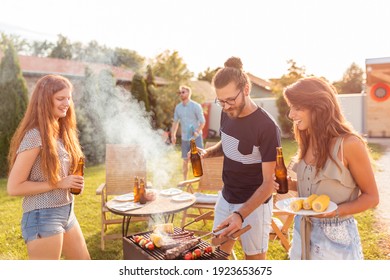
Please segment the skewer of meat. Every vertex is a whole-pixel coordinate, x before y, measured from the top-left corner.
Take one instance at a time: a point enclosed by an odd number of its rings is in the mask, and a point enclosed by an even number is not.
[[[192,236],[194,235],[194,232],[184,231],[185,232],[169,235],[168,236],[169,238],[174,239],[180,239]]]

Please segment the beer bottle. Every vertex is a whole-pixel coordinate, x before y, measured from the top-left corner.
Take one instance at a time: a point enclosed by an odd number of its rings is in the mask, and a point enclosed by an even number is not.
[[[288,192],[288,190],[287,169],[285,165],[283,156],[282,147],[276,147],[277,155],[276,160],[275,173],[276,181],[279,185],[279,189],[278,189],[277,193],[282,194],[284,194]]]
[[[198,152],[195,141],[196,140],[192,139],[190,141],[191,152],[191,156],[190,157],[192,166],[193,174],[195,177],[199,177],[203,175],[202,165],[201,160],[201,158]]]
[[[84,165],[85,161],[84,157],[80,157],[76,170],[73,174],[74,175],[84,176]],[[76,195],[80,194],[81,190],[82,189],[71,188],[70,191],[72,194]]]
[[[145,183],[144,178],[140,178],[139,196],[139,201],[141,204],[145,204],[147,201],[145,194]]]
[[[134,185],[133,189],[134,197],[134,201],[135,203],[140,201],[140,195],[139,188],[140,188],[139,184],[139,180],[138,176],[135,176],[134,179]]]

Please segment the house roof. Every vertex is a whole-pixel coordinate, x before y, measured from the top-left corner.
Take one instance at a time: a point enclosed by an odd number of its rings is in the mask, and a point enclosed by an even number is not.
[[[268,81],[260,78],[252,74],[247,72],[247,74],[250,79],[252,83],[269,91],[270,91],[271,87],[271,83]]]
[[[379,58],[372,58],[364,60],[366,61],[366,65],[377,64],[386,64],[390,63],[390,57],[383,57]]]
[[[20,66],[22,70],[23,74],[38,75],[52,74],[56,74],[71,77],[84,77],[85,72],[85,68],[88,66],[91,70],[95,72],[99,72],[102,70],[107,69],[111,71],[116,79],[120,81],[131,82],[134,76],[134,72],[128,69],[113,66],[104,64],[91,63],[80,61],[69,60],[54,58],[19,55],[18,55]],[[159,77],[155,77],[155,81],[157,85],[164,85],[169,83],[167,81]],[[3,55],[0,51],[0,60]]]
[[[189,84],[192,90],[192,93],[195,94],[199,95],[203,97],[205,102],[210,101],[214,101],[216,94],[214,89],[208,81],[198,80],[191,80]]]

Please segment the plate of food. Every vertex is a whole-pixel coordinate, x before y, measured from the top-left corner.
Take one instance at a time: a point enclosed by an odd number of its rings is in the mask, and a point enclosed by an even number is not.
[[[330,200],[329,196],[325,195],[316,195],[314,194],[308,197],[294,197],[281,200],[276,202],[275,206],[279,209],[293,214],[310,216],[312,215],[316,215],[328,213],[335,211],[337,208],[337,204],[331,201]]]
[[[186,193],[188,194],[185,194],[174,196],[172,198],[173,201],[180,202],[188,201],[193,199],[194,197],[194,195],[190,194]]]
[[[170,189],[165,189],[160,191],[161,196],[162,195],[169,196],[177,195],[183,192],[182,191],[182,190],[175,188],[168,188]]]
[[[126,193],[128,194],[119,195],[121,196],[116,196],[114,199],[117,201],[133,201],[134,199],[134,194],[132,193]]]

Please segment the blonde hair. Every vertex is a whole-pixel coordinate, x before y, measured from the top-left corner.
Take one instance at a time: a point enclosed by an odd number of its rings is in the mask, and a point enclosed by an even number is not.
[[[185,85],[181,85],[179,88],[180,91],[184,89],[187,90],[190,95],[192,94],[192,89],[188,86]]]
[[[11,141],[10,149],[8,157],[10,171],[16,160],[16,152],[20,145],[26,132],[34,128],[38,129],[40,133],[42,143],[41,158],[41,168],[43,173],[48,179],[49,184],[53,186],[59,181],[60,167],[59,156],[57,150],[57,138],[62,139],[65,148],[70,155],[71,171],[74,172],[77,166],[78,159],[83,156],[78,137],[75,112],[73,103],[71,100],[66,116],[57,120],[53,113],[53,103],[52,96],[56,93],[64,89],[68,89],[73,90],[73,86],[69,80],[64,77],[57,75],[47,75],[39,79],[31,96],[26,112]]]

